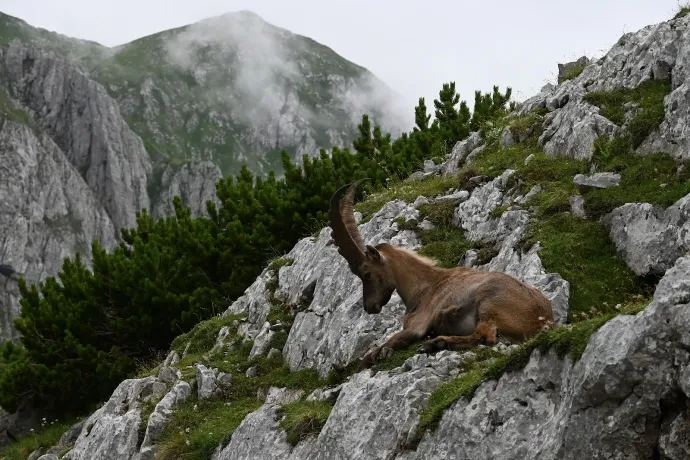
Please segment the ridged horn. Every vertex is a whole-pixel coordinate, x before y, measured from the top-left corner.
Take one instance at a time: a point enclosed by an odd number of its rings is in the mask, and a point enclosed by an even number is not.
[[[353,271],[365,259],[365,245],[355,222],[353,206],[354,198],[357,187],[363,182],[369,180],[369,178],[364,178],[353,183],[341,186],[333,195],[330,202],[329,215],[329,225],[332,230],[332,235],[339,252],[348,262]]]

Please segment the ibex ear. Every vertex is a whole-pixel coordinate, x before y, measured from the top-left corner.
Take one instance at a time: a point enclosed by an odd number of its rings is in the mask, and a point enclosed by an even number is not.
[[[372,246],[370,245],[366,245],[366,254],[370,261],[375,262],[381,262],[382,258],[382,257],[378,250]]]

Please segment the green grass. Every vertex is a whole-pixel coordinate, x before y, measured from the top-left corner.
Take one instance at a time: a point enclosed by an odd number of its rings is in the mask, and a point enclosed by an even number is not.
[[[35,124],[28,114],[28,113],[21,109],[14,106],[8,94],[4,88],[0,88],[0,117],[3,115],[12,121],[34,128]]]
[[[248,360],[253,343],[238,336],[236,327],[232,323],[239,317],[231,316],[226,318],[215,318],[202,322],[182,338],[174,342],[175,349],[184,349],[188,340],[192,342],[186,357],[181,360],[177,367],[182,370],[183,380],[192,381],[195,377],[195,362],[233,375],[232,384],[208,399],[200,401],[194,395],[174,412],[160,442],[160,458],[165,459],[179,458],[208,459],[213,450],[223,441],[227,439],[247,414],[259,408],[263,404],[257,394],[267,391],[271,386],[303,390],[305,395],[328,384],[313,368],[292,373],[280,355],[270,358],[263,356]],[[294,311],[281,303],[273,303],[269,315],[272,320],[280,320],[289,328],[294,318]],[[223,351],[209,352],[214,347],[218,331],[224,326],[230,326],[230,334],[226,340],[231,346]],[[272,346],[281,349],[287,337],[285,331],[279,331],[274,335]],[[246,377],[246,370],[255,365],[258,373],[255,377]]]
[[[595,146],[595,157],[599,163],[602,170],[617,172],[621,174],[621,180],[618,186],[604,189],[593,189],[585,193],[585,210],[591,218],[597,219],[617,207],[626,203],[641,202],[654,204],[664,207],[668,207],[690,192],[690,170],[686,164],[682,171],[679,171],[680,164],[664,153],[644,154],[636,154],[632,152],[629,142],[624,138],[600,139]]]
[[[645,298],[640,298],[614,312],[600,315],[574,324],[564,325],[547,332],[543,332],[524,343],[508,354],[502,355],[490,348],[472,350],[477,354],[476,358],[464,362],[461,367],[461,375],[443,383],[431,394],[427,406],[420,416],[416,439],[420,440],[425,431],[435,428],[446,410],[461,398],[471,399],[477,388],[484,382],[498,379],[505,373],[522,369],[528,362],[533,351],[538,348],[542,353],[554,348],[558,356],[563,357],[567,355],[575,362],[579,360],[593,334],[609,320],[620,314],[635,314],[643,310],[650,301]]]
[[[294,446],[302,440],[310,436],[317,436],[325,424],[330,414],[333,407],[330,403],[317,401],[297,401],[282,406],[276,415],[281,418],[279,426],[287,432],[287,442]]]
[[[570,282],[570,321],[579,315],[593,310],[610,313],[617,303],[626,301],[635,296],[647,293],[651,287],[649,283],[635,275],[617,254],[616,249],[604,227],[597,221],[586,220],[566,214],[560,214],[534,220],[531,224],[526,246],[535,241],[540,241],[542,248],[539,254],[544,265],[549,272],[556,272]]]
[[[223,327],[228,326],[231,330],[233,335],[238,328],[233,323],[244,318],[246,315],[230,315],[223,317],[214,317],[197,324],[193,329],[186,333],[180,335],[172,341],[171,348],[175,350],[180,354],[185,350],[188,342],[192,343],[187,351],[191,355],[193,355],[211,350],[215,343],[219,332]]]
[[[283,257],[280,257],[275,259],[270,262],[267,268],[268,270],[279,271],[280,268],[284,266],[289,266],[293,264],[295,259]]]
[[[24,436],[17,441],[0,450],[0,457],[9,460],[24,460],[34,451],[40,448],[47,449],[57,444],[62,436],[77,420],[73,420],[68,422],[60,422],[50,425],[35,433]]]
[[[193,397],[176,407],[174,415],[164,431],[163,439],[159,444],[159,450],[156,456],[156,460],[170,460],[182,458],[189,460],[207,460],[220,443],[227,439],[230,435],[240,424],[248,414],[258,409],[262,403],[255,397],[248,397],[236,400],[228,404],[207,400],[200,401]]]
[[[674,16],[673,19],[678,19],[687,15],[690,13],[690,5],[686,4],[681,6],[679,4],[679,8],[678,10]]]
[[[587,63],[584,63],[573,67],[562,77],[558,81],[559,84],[577,77],[591,64]]]
[[[600,113],[607,118],[618,125],[623,125],[625,121],[626,110],[624,104],[629,102],[639,104],[639,109],[627,123],[627,128],[633,148],[637,148],[664,120],[664,97],[672,91],[670,82],[655,80],[649,80],[632,89],[624,88],[607,92],[593,92],[585,95],[584,100],[600,108]]]

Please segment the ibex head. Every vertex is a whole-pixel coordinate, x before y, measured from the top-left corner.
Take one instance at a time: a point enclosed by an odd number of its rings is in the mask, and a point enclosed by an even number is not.
[[[379,314],[383,306],[388,303],[395,289],[394,278],[385,257],[374,247],[370,245],[365,245],[355,222],[353,207],[354,195],[359,184],[367,179],[361,179],[353,183],[340,187],[331,198],[329,213],[329,224],[332,229],[332,235],[339,252],[348,263],[351,271],[363,281],[363,306],[365,311],[370,314]],[[344,194],[344,199],[340,202]]]

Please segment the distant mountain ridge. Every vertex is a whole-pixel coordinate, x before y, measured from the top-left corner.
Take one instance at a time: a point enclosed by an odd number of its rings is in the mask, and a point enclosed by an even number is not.
[[[219,166],[224,175],[238,173],[242,162],[259,175],[272,169],[281,174],[280,151],[286,148],[297,160],[302,154],[315,155],[322,148],[349,146],[363,113],[368,113],[373,120],[395,134],[404,127],[397,105],[397,95],[366,69],[343,58],[329,48],[311,39],[272,25],[250,11],[240,11],[210,18],[185,26],[156,33],[113,48],[36,28],[19,19],[0,13],[0,45],[10,43],[13,39],[36,44],[69,60],[104,87],[117,102],[128,124],[142,139],[155,165],[178,165],[190,160],[208,160]]]

